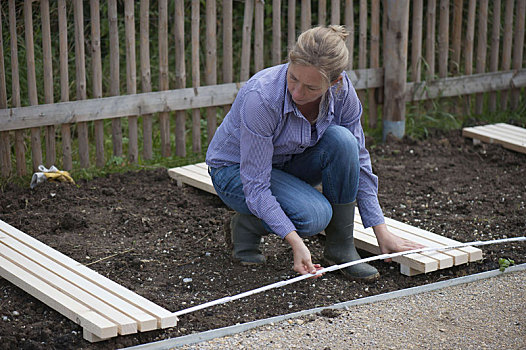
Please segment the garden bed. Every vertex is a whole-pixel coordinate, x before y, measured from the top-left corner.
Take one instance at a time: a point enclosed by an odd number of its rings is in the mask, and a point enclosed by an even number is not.
[[[266,266],[244,267],[234,264],[225,248],[222,232],[223,221],[232,214],[216,196],[190,187],[177,187],[164,168],[111,175],[89,181],[78,181],[77,186],[64,183],[43,183],[33,190],[8,184],[0,194],[0,219],[8,223],[165,308],[175,311],[293,277],[291,251],[287,244],[274,236],[265,237]],[[480,144],[476,146],[456,132],[435,134],[424,141],[404,141],[370,147],[374,171],[380,178],[379,196],[386,216],[464,242],[521,236],[525,234],[526,200],[526,155],[507,150],[497,145]],[[412,277],[402,276],[396,263],[372,262],[381,272],[381,278],[372,284],[347,281],[334,272],[316,280],[308,280],[229,303],[182,316],[177,327],[119,337],[101,343],[91,344],[82,339],[82,328],[75,324],[5,280],[0,280],[0,343],[7,348],[47,349],[51,348],[92,349],[111,349],[169,338],[354,299],[498,268],[498,258],[512,259],[517,263],[525,263],[526,246],[523,242],[482,247],[485,256],[482,261]],[[323,243],[321,236],[306,240],[316,263],[321,260]]]

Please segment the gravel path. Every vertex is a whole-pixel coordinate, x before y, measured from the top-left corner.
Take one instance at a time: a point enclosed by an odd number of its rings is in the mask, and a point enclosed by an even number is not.
[[[307,316],[260,327],[242,333],[184,347],[184,349],[370,349],[526,349],[526,271],[521,271],[429,292],[365,305],[354,306],[347,310],[326,310],[321,314]]]

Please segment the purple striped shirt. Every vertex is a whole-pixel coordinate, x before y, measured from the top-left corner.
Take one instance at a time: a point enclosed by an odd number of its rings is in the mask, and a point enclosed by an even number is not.
[[[217,130],[208,148],[206,162],[210,167],[217,168],[240,163],[240,173],[247,205],[253,214],[266,222],[272,230],[282,238],[295,229],[293,224],[283,211],[270,189],[270,178],[272,166],[280,167],[295,154],[302,153],[306,148],[316,144],[330,125],[341,125],[350,130],[356,137],[360,146],[359,156],[360,172],[357,202],[364,226],[369,227],[384,223],[384,217],[377,198],[378,181],[372,170],[369,153],[365,147],[365,138],[360,122],[362,106],[346,73],[342,73],[342,84],[329,88],[326,114],[319,117],[316,126],[316,133],[311,133],[311,125],[300,113],[293,102],[287,88],[286,74],[289,64],[284,64],[265,69],[257,73],[242,86],[230,110]]]

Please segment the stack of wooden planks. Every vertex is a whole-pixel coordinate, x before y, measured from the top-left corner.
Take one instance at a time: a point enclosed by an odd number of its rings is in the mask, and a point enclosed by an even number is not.
[[[400,264],[400,270],[402,274],[410,276],[418,274],[430,272],[482,259],[482,251],[474,247],[465,247],[460,249],[444,250],[438,250],[434,252],[412,254],[398,257],[392,260]],[[447,246],[461,243],[454,240],[392,219],[386,218],[386,224],[391,232],[408,240],[419,243],[427,247]],[[169,169],[168,171],[170,176],[176,180],[179,186],[186,184],[216,195],[216,192],[214,188],[205,163],[201,163]],[[372,228],[364,228],[359,214],[356,212],[354,232],[355,242],[357,247],[374,254],[380,254],[380,250]]]
[[[526,129],[516,126],[504,123],[496,123],[498,124],[493,124],[481,126],[463,128],[462,133],[464,137],[472,138],[475,143],[482,142],[499,144],[506,148],[510,149],[514,151],[526,154]]]
[[[6,279],[76,323],[83,327],[83,337],[90,342],[103,340],[120,335],[176,326],[177,317],[171,312],[129,290],[15,228],[0,220],[0,276]]]

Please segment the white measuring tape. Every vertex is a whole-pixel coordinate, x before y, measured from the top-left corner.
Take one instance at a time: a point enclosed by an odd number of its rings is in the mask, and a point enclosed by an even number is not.
[[[178,316],[213,306],[222,304],[246,297],[272,289],[277,288],[329,272],[341,269],[362,263],[377,260],[387,259],[410,254],[427,252],[439,250],[443,251],[470,246],[478,246],[503,243],[522,241],[526,241],[526,237],[514,237],[516,238],[511,238],[483,241],[477,241],[466,243],[460,243],[456,245],[423,248],[395,253],[383,254],[358,260],[345,263],[324,268],[316,272],[316,274],[305,274],[291,279],[278,282],[232,296],[222,298],[175,312],[173,314]]]

